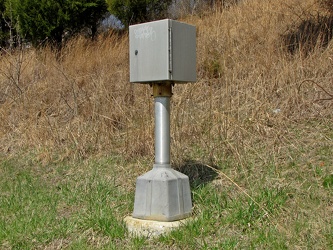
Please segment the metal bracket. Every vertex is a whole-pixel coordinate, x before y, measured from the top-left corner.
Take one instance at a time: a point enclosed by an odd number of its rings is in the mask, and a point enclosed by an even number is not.
[[[170,97],[174,94],[172,94],[172,89],[173,83],[169,82],[165,83],[154,83],[152,84],[153,88],[153,96],[156,97]]]

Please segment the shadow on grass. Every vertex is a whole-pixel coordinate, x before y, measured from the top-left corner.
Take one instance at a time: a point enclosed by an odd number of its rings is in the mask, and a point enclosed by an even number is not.
[[[218,175],[218,173],[211,168],[204,164],[193,160],[186,160],[176,165],[175,164],[174,169],[188,176],[189,178],[190,183],[191,187],[196,187],[201,185],[206,184],[214,180]],[[218,168],[218,166],[214,165],[211,167],[219,169]]]
[[[303,20],[296,29],[290,30],[287,34],[282,37],[288,50],[290,54],[294,54],[299,51],[306,56],[310,54],[316,47],[322,48],[326,48],[332,39],[333,35],[333,16],[328,17],[324,16],[319,16],[315,18],[311,18],[307,20]]]

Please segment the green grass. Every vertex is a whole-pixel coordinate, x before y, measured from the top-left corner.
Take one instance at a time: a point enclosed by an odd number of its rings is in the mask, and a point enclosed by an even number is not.
[[[46,164],[36,161],[33,154],[10,157],[3,157],[0,163],[0,249],[172,249],[329,249],[333,248],[332,189],[332,153],[326,144],[316,149],[313,157],[306,159],[297,151],[293,154],[293,158],[283,164],[272,161],[267,165],[259,168],[249,161],[248,168],[230,164],[215,166],[217,170],[213,176],[211,169],[205,169],[205,164],[197,165],[192,171],[196,171],[191,178],[194,220],[183,227],[159,238],[149,239],[142,237],[130,237],[122,219],[133,211],[135,180],[138,175],[151,167],[148,159],[137,159],[145,165],[123,160],[121,156],[73,162],[62,162]],[[183,170],[190,168],[193,163],[185,160]],[[187,170],[190,177],[191,170]]]
[[[0,211],[1,216],[0,233],[0,241],[3,248],[31,249],[36,247],[62,243],[66,246],[76,248],[75,245],[87,245],[102,242],[110,242],[116,239],[125,237],[125,228],[119,216],[119,211],[131,204],[132,197],[117,187],[114,181],[100,172],[98,163],[93,163],[86,172],[75,168],[79,166],[47,166],[23,165],[18,161],[9,160],[1,163],[2,178],[0,182],[1,195],[0,200],[1,204]]]
[[[197,220],[186,226],[184,230],[178,230],[165,237],[161,237],[160,241],[169,244],[176,242],[179,244],[181,249],[191,246],[190,249],[194,249],[197,247],[200,249],[226,249],[259,247],[260,246],[267,248],[269,246],[273,249],[284,249],[284,237],[279,231],[275,229],[266,211],[258,206],[260,204],[254,204],[253,201],[241,196],[236,200],[231,199],[226,192],[216,193],[215,188],[208,186],[198,188],[194,196],[194,202],[199,206],[197,214]],[[275,206],[274,213],[278,213],[279,209],[285,203],[286,193],[273,190],[263,190],[260,194],[258,201],[267,203],[270,207]]]

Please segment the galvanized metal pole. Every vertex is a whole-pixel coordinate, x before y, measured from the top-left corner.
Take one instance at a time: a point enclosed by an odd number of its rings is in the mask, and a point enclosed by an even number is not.
[[[172,95],[172,83],[167,83],[159,84],[155,83],[157,84],[153,84],[153,90],[155,110],[155,163],[154,167],[160,167],[158,166],[166,167],[170,167],[170,99]]]
[[[170,97],[155,97],[155,165],[161,165],[170,164]]]

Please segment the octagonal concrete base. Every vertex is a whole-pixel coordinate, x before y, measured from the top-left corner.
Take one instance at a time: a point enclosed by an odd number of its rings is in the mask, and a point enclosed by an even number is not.
[[[149,220],[145,220],[134,218],[130,216],[129,216],[124,219],[124,221],[131,236],[146,237],[150,238],[153,237],[157,237],[161,235],[169,233],[173,230],[177,229],[190,221],[192,221],[192,217],[188,218],[182,220],[169,222],[164,222]]]
[[[154,168],[147,173],[137,178],[133,217],[139,219],[169,222],[184,219],[191,216],[192,208],[191,194],[189,180],[187,176],[171,168],[169,164],[161,165],[163,164],[154,164]]]

